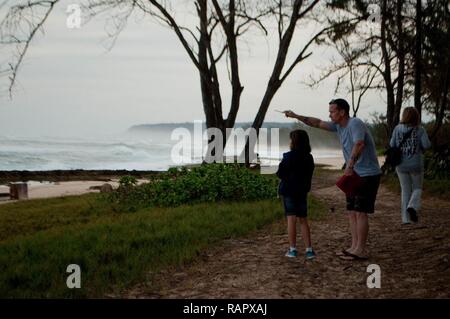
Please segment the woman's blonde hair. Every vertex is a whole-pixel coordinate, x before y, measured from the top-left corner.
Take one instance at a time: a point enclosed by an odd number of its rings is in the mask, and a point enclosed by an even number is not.
[[[406,107],[403,112],[402,115],[401,122],[399,123],[414,127],[419,125],[420,121],[420,117],[419,113],[416,108],[412,107]]]

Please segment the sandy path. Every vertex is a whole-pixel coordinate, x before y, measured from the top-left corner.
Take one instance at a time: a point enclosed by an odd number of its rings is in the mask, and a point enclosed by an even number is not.
[[[136,298],[420,298],[450,298],[450,202],[434,199],[424,199],[420,225],[414,226],[402,226],[399,211],[399,197],[381,186],[379,193],[376,212],[370,219],[371,230],[368,244],[370,256],[368,261],[343,261],[335,256],[335,252],[347,245],[349,238],[343,195],[333,184],[340,172],[331,173],[314,179],[313,193],[325,201],[329,208],[334,207],[334,212],[329,211],[323,219],[311,223],[312,238],[318,257],[313,261],[304,261],[303,257],[289,259],[283,256],[288,245],[284,221],[269,226],[249,238],[229,240],[200,256],[197,261],[180,269],[171,270],[157,274],[152,282],[140,284],[127,292],[123,297]],[[368,289],[366,283],[368,274],[367,269],[368,264],[378,264],[381,268],[381,289]]]

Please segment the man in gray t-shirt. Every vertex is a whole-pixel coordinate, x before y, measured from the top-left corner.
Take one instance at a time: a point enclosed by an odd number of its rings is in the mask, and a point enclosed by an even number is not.
[[[349,118],[344,127],[339,124],[340,123],[326,122],[333,132],[337,132],[341,143],[343,147],[343,153],[346,164],[350,162],[354,146],[361,140],[364,144],[359,159],[355,164],[354,162],[353,170],[361,177],[377,175],[381,174],[381,170],[379,165],[374,141],[366,125],[358,118]]]
[[[360,176],[363,181],[363,186],[359,188],[356,195],[346,196],[346,203],[350,225],[350,230],[352,237],[352,243],[350,248],[337,253],[342,259],[351,260],[367,259],[366,250],[366,245],[369,227],[368,220],[368,214],[374,213],[374,206],[380,180],[381,171],[376,154],[375,144],[371,135],[365,124],[359,118],[350,118],[349,113],[349,104],[343,99],[334,99],[329,104],[329,111],[331,122],[323,121],[319,119],[315,118],[298,115],[291,111],[284,111],[286,117],[295,118],[310,126],[338,133],[343,149],[343,153],[346,165],[344,174],[348,176],[355,174]]]

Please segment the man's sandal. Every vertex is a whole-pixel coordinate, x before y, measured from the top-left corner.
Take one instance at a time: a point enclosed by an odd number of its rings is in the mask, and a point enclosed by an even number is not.
[[[360,256],[347,252],[344,253],[347,255],[339,257],[341,258],[341,259],[350,261],[355,260],[361,261],[366,260],[368,260],[368,257],[362,256]]]
[[[337,257],[338,256],[339,257],[344,256],[348,256],[349,252],[347,250],[343,249],[340,251],[335,253]]]

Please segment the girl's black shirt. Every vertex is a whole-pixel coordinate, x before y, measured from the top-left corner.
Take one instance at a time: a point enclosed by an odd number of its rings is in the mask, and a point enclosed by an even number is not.
[[[283,158],[279,165],[276,175],[282,180],[279,186],[279,194],[285,196],[299,196],[308,193],[311,189],[311,183],[313,172],[315,167],[313,158],[311,153],[305,154],[297,150],[293,150],[283,154]]]

